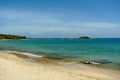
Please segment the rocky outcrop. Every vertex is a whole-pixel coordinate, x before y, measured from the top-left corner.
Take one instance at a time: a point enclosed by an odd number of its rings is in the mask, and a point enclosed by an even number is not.
[[[77,39],[90,39],[90,37],[86,36],[82,36]]]

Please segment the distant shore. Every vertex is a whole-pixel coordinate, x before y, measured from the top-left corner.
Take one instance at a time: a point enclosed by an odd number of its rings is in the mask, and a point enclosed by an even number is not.
[[[0,34],[0,39],[9,39],[7,40],[11,39],[15,40],[22,39],[27,39],[27,37],[25,36],[14,35],[8,34]]]
[[[29,39],[31,38],[28,38],[24,39],[0,39],[1,40],[24,40]]]
[[[83,65],[70,62],[61,62],[53,60],[50,60],[46,58],[31,56],[23,54],[18,54],[17,52],[13,51],[0,51],[0,80],[119,80],[120,78],[120,72],[115,72],[117,71],[110,70],[99,68]]]

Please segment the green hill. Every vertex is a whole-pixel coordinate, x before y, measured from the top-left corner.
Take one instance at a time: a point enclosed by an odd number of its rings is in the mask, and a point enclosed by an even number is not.
[[[86,36],[82,36],[77,39],[90,39],[90,37]]]
[[[20,36],[16,35],[4,34],[0,34],[0,39],[26,39],[26,36]]]

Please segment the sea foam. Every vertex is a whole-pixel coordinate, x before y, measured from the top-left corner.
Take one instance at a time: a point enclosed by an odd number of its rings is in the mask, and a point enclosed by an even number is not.
[[[31,57],[45,57],[42,55],[37,55],[30,53],[26,52],[22,52],[12,51],[8,51],[9,53],[12,52],[17,54],[21,54]]]

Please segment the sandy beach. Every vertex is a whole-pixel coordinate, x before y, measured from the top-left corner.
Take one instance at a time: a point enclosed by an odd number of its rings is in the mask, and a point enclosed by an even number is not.
[[[24,55],[20,54],[19,55],[12,51],[0,51],[0,80],[119,80],[120,78],[120,73],[116,71],[110,70],[99,68],[88,66],[80,64],[65,62],[57,62],[52,60],[44,59],[46,58],[40,59],[40,58],[36,60],[33,57],[33,60],[29,59],[29,57]]]

